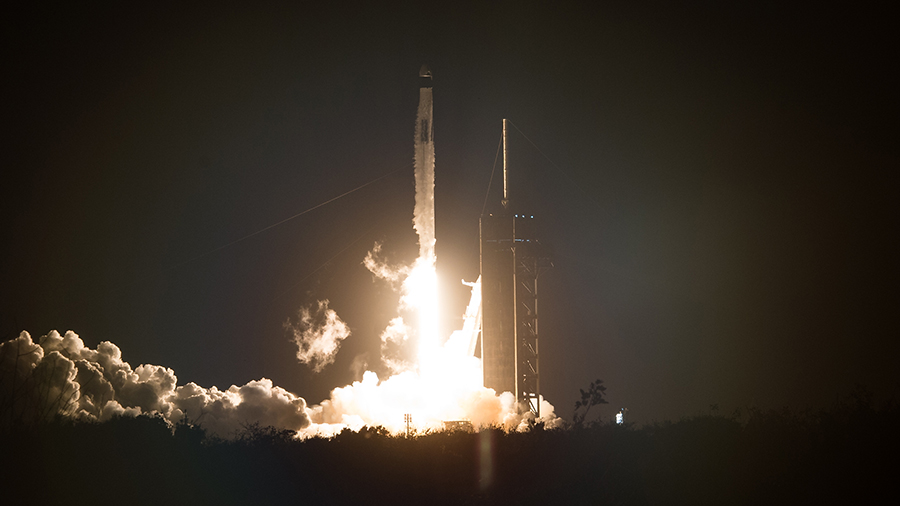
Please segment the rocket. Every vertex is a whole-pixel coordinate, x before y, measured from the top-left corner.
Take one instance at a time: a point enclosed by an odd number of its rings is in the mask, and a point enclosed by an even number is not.
[[[419,236],[420,252],[420,258],[434,262],[435,229],[434,220],[434,187],[435,159],[433,129],[433,119],[432,74],[427,65],[423,65],[420,70],[419,75],[420,86],[415,138],[416,196],[416,204],[414,222],[415,230]]]

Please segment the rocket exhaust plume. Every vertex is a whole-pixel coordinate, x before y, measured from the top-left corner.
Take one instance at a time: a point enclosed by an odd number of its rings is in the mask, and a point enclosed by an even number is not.
[[[423,66],[420,76],[423,82],[420,88],[414,142],[416,192],[413,224],[419,240],[419,256],[410,266],[390,266],[381,259],[381,244],[377,243],[363,262],[374,276],[399,288],[401,296],[398,311],[400,315],[392,320],[382,335],[384,360],[395,373],[383,381],[372,371],[365,372],[361,381],[333,390],[330,399],[310,408],[312,423],[306,433],[329,433],[349,426],[355,430],[365,425],[381,425],[398,434],[404,432],[404,415],[411,414],[417,429],[440,429],[446,420],[470,420],[475,427],[489,425],[502,426],[508,429],[523,429],[535,420],[531,412],[522,413],[511,392],[496,392],[483,386],[481,360],[473,355],[481,323],[481,279],[467,285],[472,286],[472,297],[465,314],[463,327],[443,341],[438,334],[437,323],[439,314],[435,248],[435,152],[433,132],[432,72]],[[386,354],[387,344],[414,340],[418,347],[415,363],[407,363]],[[549,403],[542,401],[541,420],[551,426],[561,423]]]
[[[438,309],[435,246],[435,163],[431,72],[423,66],[415,133],[415,170],[416,192],[413,224],[419,240],[419,257],[410,265],[389,265],[381,257],[381,245],[376,243],[363,262],[375,277],[401,292],[398,313],[382,334],[382,359],[393,373],[382,381],[375,372],[365,371],[360,381],[332,390],[330,398],[310,407],[305,400],[263,378],[223,390],[189,383],[178,387],[174,370],[155,365],[142,365],[132,369],[114,343],[102,342],[94,349],[87,348],[75,332],[50,332],[35,343],[27,332],[0,345],[0,424],[44,420],[59,415],[89,420],[105,420],[117,415],[157,414],[174,423],[184,419],[202,424],[207,430],[227,438],[246,424],[256,422],[297,431],[301,436],[332,435],[348,427],[356,431],[364,426],[383,426],[395,434],[406,432],[405,415],[411,415],[415,429],[441,429],[445,420],[469,420],[475,428],[491,425],[519,431],[539,420],[551,427],[561,423],[548,402],[541,400],[540,420],[530,411],[522,412],[513,394],[483,387],[482,362],[473,353],[481,325],[481,279],[469,284],[473,293],[464,317],[464,326],[443,341],[437,333]],[[342,340],[349,336],[349,328],[325,302],[320,300],[316,309],[301,311],[299,324],[285,324],[298,348],[297,359],[318,372],[334,361]],[[418,346],[414,360],[389,354],[392,344],[410,342]]]

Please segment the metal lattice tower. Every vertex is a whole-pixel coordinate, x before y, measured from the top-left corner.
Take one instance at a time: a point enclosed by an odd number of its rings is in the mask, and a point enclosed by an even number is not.
[[[541,244],[528,233],[517,233],[515,244],[516,318],[517,366],[517,400],[527,403],[530,410],[539,416],[540,410],[539,328],[538,291],[538,282],[540,275],[552,266],[549,256]],[[516,226],[517,231],[527,232],[533,223],[531,215],[517,219],[516,225],[522,224],[522,227]]]
[[[485,386],[498,392],[511,391],[518,401],[540,416],[540,389],[538,303],[538,279],[552,264],[546,250],[536,238],[534,232],[534,215],[512,214],[508,194],[506,132],[506,119],[503,123],[504,178],[504,192],[499,213],[482,216],[480,223],[480,234],[483,318],[482,322],[481,347]]]

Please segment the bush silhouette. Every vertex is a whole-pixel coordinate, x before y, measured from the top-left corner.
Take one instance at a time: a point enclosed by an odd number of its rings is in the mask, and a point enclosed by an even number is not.
[[[844,504],[894,496],[895,461],[900,444],[896,429],[900,416],[896,403],[875,407],[864,395],[857,395],[825,411],[751,410],[742,417],[711,414],[636,428],[596,422],[574,430],[536,428],[526,433],[510,433],[490,428],[477,432],[436,432],[411,438],[393,437],[382,427],[342,432],[333,438],[296,439],[292,432],[250,423],[230,441],[209,437],[202,428],[183,421],[173,427],[159,417],[122,417],[103,424],[60,421],[4,429],[1,478],[8,497],[25,498],[15,504],[158,504],[161,500],[189,504],[741,504]]]

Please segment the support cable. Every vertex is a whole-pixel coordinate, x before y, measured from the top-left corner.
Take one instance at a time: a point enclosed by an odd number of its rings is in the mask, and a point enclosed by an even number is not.
[[[574,180],[553,161],[523,132],[510,120],[506,120],[516,128],[516,129],[543,157],[561,173],[574,185],[578,187]]]
[[[376,227],[372,226],[355,239],[349,243],[343,248],[329,258],[315,269],[295,283],[286,290],[272,299],[273,302],[283,297],[295,289],[306,280],[322,269],[336,258],[371,232]]]
[[[357,191],[373,184],[401,170],[408,168],[408,164],[357,187],[330,199],[282,220],[251,233],[233,241],[200,254],[192,258],[170,267],[162,272],[166,272],[231,246],[285,223],[353,193]]]
[[[269,225],[237,239],[199,254],[191,258],[165,268],[159,270],[153,274],[148,275],[140,279],[145,279],[167,273],[183,266],[251,238],[262,233],[308,213],[356,192],[390,176],[408,168],[411,164],[406,164],[391,171],[341,194],[311,207],[291,216]]]

